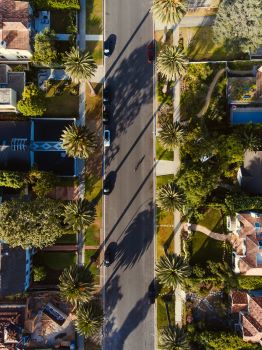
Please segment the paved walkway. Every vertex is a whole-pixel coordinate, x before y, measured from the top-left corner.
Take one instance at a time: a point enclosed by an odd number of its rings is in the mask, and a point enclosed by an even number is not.
[[[212,26],[214,22],[215,16],[186,16],[185,15],[179,24],[180,27],[191,27],[208,26]],[[163,30],[165,26],[164,24],[158,21],[156,21],[155,24],[155,30]],[[173,25],[170,25],[166,27],[169,29],[173,29]]]
[[[156,176],[167,175],[174,174],[175,169],[175,165],[174,161],[162,160],[158,160],[156,164]]]
[[[220,78],[225,72],[225,68],[221,69],[216,73],[216,74],[212,82],[209,87],[207,95],[205,100],[205,104],[204,105],[200,111],[197,115],[199,118],[203,116],[204,116],[208,109],[213,92],[216,86],[218,81]]]
[[[184,227],[184,229],[188,230],[197,231],[202,233],[216,240],[223,241],[230,240],[230,235],[222,234],[214,232],[213,232],[209,229],[204,226],[195,224],[185,224]]]
[[[103,83],[104,81],[104,69],[103,65],[98,65],[97,69],[94,76],[91,78],[91,82],[94,83]]]

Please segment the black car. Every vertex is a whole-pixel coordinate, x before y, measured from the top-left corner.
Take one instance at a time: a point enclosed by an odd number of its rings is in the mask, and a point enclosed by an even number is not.
[[[103,113],[103,119],[102,119],[104,124],[109,124],[110,120],[110,113],[108,109],[106,108],[104,108]]]
[[[104,265],[107,267],[111,265],[114,262],[117,248],[117,243],[115,242],[111,242],[108,246],[105,251],[104,258]]]
[[[110,91],[108,87],[105,87],[103,91],[103,103],[105,106],[109,104],[110,104]]]
[[[110,194],[112,187],[111,181],[109,177],[108,177],[104,180],[103,187],[103,191],[104,195],[106,195]]]
[[[104,55],[106,56],[110,56],[111,54],[110,44],[110,40],[106,40],[104,43]]]
[[[113,53],[116,43],[116,36],[115,34],[111,34],[104,43],[104,55],[108,57]]]

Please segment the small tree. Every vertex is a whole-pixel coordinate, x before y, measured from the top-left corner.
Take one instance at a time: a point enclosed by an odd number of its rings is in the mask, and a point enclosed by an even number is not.
[[[45,172],[34,169],[30,171],[29,176],[29,181],[32,186],[32,189],[34,193],[35,193],[37,197],[44,197],[48,194],[53,190],[57,183],[57,176],[50,172]]]
[[[102,326],[103,322],[103,313],[101,308],[99,304],[89,303],[91,304],[84,304],[79,307],[76,316],[76,324],[75,322],[77,332],[87,338],[87,337],[91,337],[98,333]]]
[[[47,199],[38,199],[26,202],[19,200],[14,200],[3,202],[0,207],[0,239],[4,241],[12,247],[20,246],[25,249],[34,247],[38,248],[42,248],[53,244],[64,232],[62,224],[62,207],[58,201]]]
[[[96,146],[95,139],[95,134],[89,130],[86,126],[81,126],[71,125],[66,128],[63,132],[61,137],[62,145],[66,152],[69,157],[89,158],[90,153],[94,150]]]
[[[184,257],[174,254],[168,254],[165,256],[161,256],[159,261],[156,265],[156,271],[158,280],[160,284],[168,290],[174,291],[179,283],[183,285],[185,278],[189,277],[191,273],[190,268],[187,262]]]
[[[34,266],[33,269],[33,278],[34,282],[39,282],[45,280],[47,273],[46,275],[46,271],[44,267],[42,266]]]
[[[184,196],[180,190],[178,188],[175,183],[176,182],[169,182],[169,183],[162,185],[159,189],[157,195],[157,202],[162,209],[165,210],[172,212],[176,209],[178,210],[182,210],[184,203],[185,205],[185,200]]]
[[[96,213],[94,206],[89,202],[87,200],[79,199],[78,200],[69,202],[69,203],[65,205],[65,213],[64,211],[65,220],[64,218],[65,223],[72,232],[82,232],[87,230],[87,229],[94,221]]]
[[[190,350],[191,348],[184,329],[179,327],[180,326],[167,326],[169,327],[164,327],[160,332],[160,347],[158,348],[165,350]]]
[[[23,187],[25,185],[26,181],[25,174],[21,172],[5,171],[0,171],[0,186],[9,187],[18,189]]]
[[[89,269],[85,266],[81,266],[73,265],[63,271],[59,278],[59,287],[62,298],[76,307],[81,303],[89,302],[93,298],[94,288],[94,279],[92,274]]]
[[[47,109],[46,104],[45,96],[43,92],[33,83],[26,86],[25,87],[22,95],[22,99],[18,102],[17,107],[20,113],[21,113],[25,116],[31,117],[42,116]]]
[[[177,80],[181,78],[185,75],[187,68],[187,64],[188,62],[185,56],[183,49],[179,46],[173,46],[165,45],[161,50],[157,59],[156,67],[158,72],[168,81],[173,81]]]
[[[48,29],[44,29],[43,31],[35,35],[34,54],[33,52],[32,61],[35,63],[43,65],[49,66],[56,61],[57,57],[57,53],[55,49],[55,32]]]
[[[90,83],[91,76],[94,76],[97,66],[92,56],[89,52],[85,53],[82,53],[78,50],[73,47],[70,52],[66,52],[64,59],[65,67],[65,71],[74,83],[79,83],[84,82],[88,83],[91,90],[94,95],[95,93]]]
[[[164,147],[169,150],[174,150],[175,147],[178,147],[183,140],[185,135],[185,130],[183,126],[178,122],[173,122],[173,116],[171,115],[167,115],[167,116],[160,118],[159,124],[160,124],[161,129],[159,132],[159,137],[160,141],[163,146]]]

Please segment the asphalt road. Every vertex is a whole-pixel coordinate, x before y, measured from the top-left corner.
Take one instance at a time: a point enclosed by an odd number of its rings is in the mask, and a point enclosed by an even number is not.
[[[104,305],[105,309],[105,322],[103,342],[103,350],[153,350],[155,346],[154,332],[155,328],[155,306],[149,303],[148,294],[148,288],[154,277],[154,232],[153,177],[154,173],[153,162],[153,65],[147,62],[146,46],[153,38],[153,23],[149,10],[151,6],[151,0],[105,0],[105,38],[114,33],[116,42],[115,48],[111,57],[105,59],[106,75],[106,83],[111,88],[113,97],[111,109],[113,115],[110,126],[111,136],[111,146],[105,151],[105,174],[111,173],[115,179],[114,188],[110,195],[105,198],[104,207],[105,240],[106,246],[111,242],[118,242],[115,261],[111,266],[105,269]]]

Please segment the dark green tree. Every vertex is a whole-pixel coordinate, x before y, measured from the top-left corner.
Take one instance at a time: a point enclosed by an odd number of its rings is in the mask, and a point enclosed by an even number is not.
[[[60,293],[62,297],[65,301],[69,302],[75,307],[82,303],[88,302],[92,300],[94,292],[94,278],[91,272],[86,266],[81,266],[73,265],[68,268],[64,269],[62,273],[59,278],[59,285]]]
[[[4,241],[12,247],[20,246],[23,248],[33,247],[40,248],[54,244],[58,237],[62,236],[64,232],[62,224],[62,218],[63,210],[62,206],[59,202],[54,200],[41,198],[31,201],[12,200],[2,203],[0,207],[0,239]]]
[[[91,203],[86,200],[82,199],[77,199],[79,200],[69,202],[69,203],[65,205],[64,218],[65,224],[67,225],[69,230],[73,232],[85,232],[89,226],[93,223],[96,215],[96,212],[94,207]]]
[[[35,84],[31,83],[25,87],[22,95],[22,99],[18,102],[17,107],[18,111],[24,115],[22,116],[31,117],[42,116],[47,109],[46,104],[45,96],[44,94]]]
[[[55,47],[55,32],[48,29],[44,29],[42,32],[35,34],[34,52],[32,57],[32,61],[37,64],[48,66],[52,65],[57,59],[57,53]]]
[[[260,0],[222,0],[217,13],[214,28],[214,40],[226,46],[228,50],[236,50],[249,53],[255,52],[262,44],[262,9]]]

